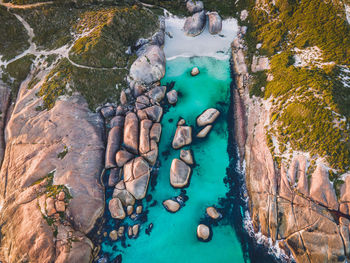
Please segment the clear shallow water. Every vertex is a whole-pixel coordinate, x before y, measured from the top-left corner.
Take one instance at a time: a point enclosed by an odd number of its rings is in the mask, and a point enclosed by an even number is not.
[[[170,107],[162,120],[163,131],[159,148],[159,159],[161,164],[154,188],[150,186],[148,193],[152,195],[152,200],[148,204],[144,199],[143,204],[147,212],[147,222],[141,225],[140,236],[136,239],[127,239],[123,248],[120,242],[112,243],[107,237],[102,244],[102,251],[111,253],[114,257],[122,253],[122,262],[165,262],[172,263],[183,262],[200,263],[209,262],[244,262],[242,249],[234,229],[231,224],[234,219],[231,212],[226,212],[227,208],[222,210],[224,217],[216,226],[212,226],[213,236],[211,241],[207,243],[199,242],[196,236],[196,228],[199,223],[208,220],[205,216],[205,207],[213,205],[219,206],[219,201],[223,202],[230,187],[223,182],[226,176],[226,170],[230,162],[227,151],[228,141],[227,115],[229,107],[231,78],[229,60],[218,60],[208,57],[195,57],[191,58],[178,58],[167,62],[166,75],[162,81],[163,85],[175,80],[175,88],[179,93],[178,104],[174,107]],[[169,181],[169,174],[172,158],[179,158],[180,150],[172,150],[171,144],[179,117],[184,118],[189,125],[195,126],[196,117],[203,111],[210,107],[215,107],[221,111],[220,117],[208,137],[202,140],[195,140],[188,148],[192,149],[196,163],[186,193],[189,199],[177,213],[172,214],[163,209],[162,201],[179,195],[181,190],[172,188]],[[195,77],[190,77],[190,71],[194,66],[198,66],[201,73]],[[145,230],[150,222],[154,225],[150,235],[145,234]],[[150,208],[150,204],[156,200],[157,204]],[[136,224],[129,219],[125,223]],[[230,213],[230,218],[226,215]]]

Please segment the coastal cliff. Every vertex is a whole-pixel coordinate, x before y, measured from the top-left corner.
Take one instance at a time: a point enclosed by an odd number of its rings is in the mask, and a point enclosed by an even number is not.
[[[298,262],[344,262],[349,259],[349,212],[348,208],[349,178],[345,176],[337,194],[336,184],[330,181],[329,163],[320,157],[314,164],[309,154],[301,151],[292,151],[290,158],[286,158],[281,161],[275,157],[275,152],[271,150],[268,133],[272,122],[271,118],[274,114],[273,98],[262,98],[258,96],[252,96],[251,90],[254,83],[250,68],[255,61],[248,62],[247,55],[247,47],[243,39],[247,29],[243,26],[238,38],[233,42],[232,51],[237,88],[234,92],[236,138],[242,163],[245,169],[245,178],[248,195],[248,207],[252,225],[255,233],[259,232],[264,236],[273,240],[270,244],[279,246],[287,256],[291,256]]]

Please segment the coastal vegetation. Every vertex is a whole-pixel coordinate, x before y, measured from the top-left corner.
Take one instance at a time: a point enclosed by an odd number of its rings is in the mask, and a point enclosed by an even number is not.
[[[250,94],[272,100],[272,109],[270,121],[270,127],[266,137],[276,161],[289,155],[291,150],[309,152],[312,159],[321,157],[325,158],[334,172],[330,178],[337,192],[342,182],[339,176],[350,169],[350,134],[349,130],[350,104],[350,89],[345,86],[340,76],[350,63],[350,27],[346,20],[344,10],[338,6],[336,2],[326,2],[317,0],[290,1],[262,2],[260,8],[250,8],[250,18],[247,38],[250,61],[254,55],[270,57],[270,69],[267,73],[273,75],[273,80],[266,82],[266,74],[262,72],[253,74],[253,83]],[[300,66],[296,65],[295,60],[300,59],[296,49],[305,50],[311,47],[316,47],[320,49],[318,61],[310,61],[306,65]],[[272,136],[276,137],[279,144],[278,150],[273,146]],[[255,49],[258,43],[262,44],[260,49]],[[264,90],[258,89],[265,86]]]

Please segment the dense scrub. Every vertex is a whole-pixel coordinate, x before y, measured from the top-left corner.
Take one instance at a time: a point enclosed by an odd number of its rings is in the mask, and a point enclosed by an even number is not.
[[[350,169],[350,135],[349,128],[350,106],[350,89],[344,86],[340,74],[343,66],[348,67],[350,63],[350,27],[345,18],[344,10],[335,3],[318,0],[308,0],[290,1],[276,1],[275,6],[270,2],[260,2],[260,7],[250,9],[250,29],[247,37],[251,58],[253,54],[268,55],[271,59],[271,68],[268,73],[273,74],[273,80],[266,83],[264,92],[260,92],[253,84],[251,94],[273,99],[273,111],[271,115],[269,138],[273,135],[278,139],[280,147],[272,153],[279,158],[288,154],[288,145],[292,149],[311,153],[311,158],[325,157],[332,168],[341,173]],[[296,67],[294,63],[296,53],[295,48],[303,50],[316,46],[321,50],[321,63],[317,65],[312,64],[302,67]],[[262,43],[261,49],[257,51],[255,47],[257,43]],[[259,83],[259,79],[263,80],[262,76],[255,77],[255,83]],[[334,174],[332,182],[340,182]]]

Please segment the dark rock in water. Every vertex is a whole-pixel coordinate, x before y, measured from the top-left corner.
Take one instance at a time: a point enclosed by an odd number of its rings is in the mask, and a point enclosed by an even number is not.
[[[131,152],[135,154],[138,154],[139,136],[139,122],[137,117],[135,113],[130,112],[126,115],[125,119],[124,132],[124,144],[126,149]]]
[[[153,227],[153,223],[150,223],[146,229],[145,232],[147,235],[150,235],[150,233]]]
[[[122,256],[120,253],[114,260],[112,263],[122,263]]]
[[[109,133],[105,156],[105,168],[107,169],[111,168],[116,167],[116,163],[115,158],[117,152],[120,148],[121,147],[122,133],[122,126],[116,126],[111,129]]]
[[[106,106],[108,107],[103,107],[101,110],[101,114],[102,114],[104,118],[110,118],[114,116],[115,114],[115,110],[113,106]]]
[[[222,20],[218,13],[216,12],[211,12],[208,14],[209,24],[209,33],[212,34],[218,34],[222,29]]]
[[[152,199],[152,195],[148,194],[145,199],[146,199],[147,202],[150,202]]]
[[[191,17],[186,18],[186,20],[183,28],[186,35],[190,36],[194,36],[192,37],[199,35],[203,31],[206,24],[206,16],[204,11],[202,11],[192,15]]]
[[[108,182],[108,186],[110,187],[114,187],[121,179],[122,174],[121,173],[121,169],[119,168],[112,168],[110,171]]]
[[[189,1],[188,0],[186,4],[187,10],[191,13],[196,13],[202,11],[204,9],[204,5],[202,1],[190,0]]]
[[[155,199],[150,205],[150,207],[153,207],[157,205],[157,201]]]

